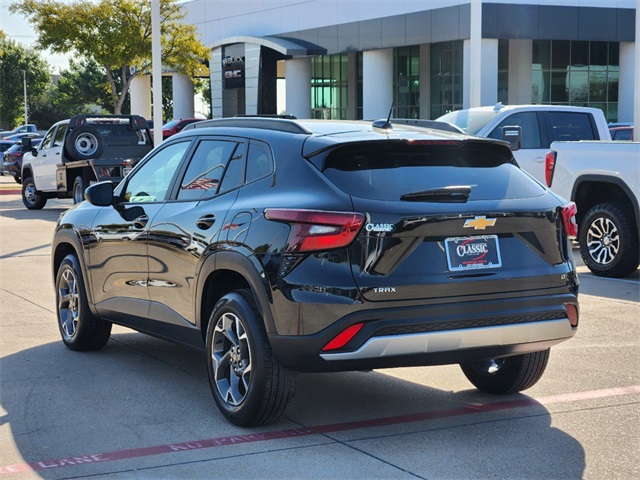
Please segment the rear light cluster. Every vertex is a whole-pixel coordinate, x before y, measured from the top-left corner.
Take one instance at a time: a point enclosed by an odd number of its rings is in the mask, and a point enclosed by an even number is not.
[[[351,212],[335,212],[312,210],[267,208],[265,212],[265,219],[286,223],[292,227],[285,252],[290,253],[300,253],[335,249],[347,246],[356,238],[364,223],[365,219],[363,214]]]
[[[561,207],[561,213],[564,227],[566,234],[570,237],[577,237],[578,233],[578,226],[576,221],[577,207],[574,202],[569,202]]]
[[[545,178],[547,186],[551,187],[554,172],[555,168],[557,152],[553,151],[549,151],[546,155],[545,160]]]

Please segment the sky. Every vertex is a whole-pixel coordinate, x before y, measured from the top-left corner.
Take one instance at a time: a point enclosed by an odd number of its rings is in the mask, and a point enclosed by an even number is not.
[[[21,15],[13,14],[9,12],[9,6],[16,0],[0,0],[0,30],[3,30],[8,37],[26,46],[34,46],[37,39],[36,34],[27,19]],[[70,55],[51,54],[53,53],[46,51],[41,54],[50,65],[52,73],[57,74],[62,69],[67,69],[69,65],[68,59]]]

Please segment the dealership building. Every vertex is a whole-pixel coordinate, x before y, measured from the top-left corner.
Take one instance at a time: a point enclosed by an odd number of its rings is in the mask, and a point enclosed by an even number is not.
[[[634,121],[634,99],[640,97],[639,56],[635,51],[637,0],[409,0],[399,1],[355,0],[237,0],[230,2],[215,0],[193,0],[184,4],[188,22],[195,25],[204,44],[210,47],[211,117],[245,114],[292,114],[299,118],[366,119],[385,117],[393,107],[392,117],[434,119],[451,110],[492,104],[546,104],[600,107],[609,121]],[[194,110],[190,81],[174,74],[174,103],[180,115]]]

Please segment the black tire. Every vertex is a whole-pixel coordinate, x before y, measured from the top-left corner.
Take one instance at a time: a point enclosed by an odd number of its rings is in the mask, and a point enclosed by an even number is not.
[[[69,133],[65,141],[65,152],[68,157],[73,160],[83,160],[99,158],[102,154],[104,149],[104,140],[97,128],[89,125],[84,125],[75,128]]]
[[[580,252],[586,266],[596,275],[606,277],[624,277],[636,271],[640,262],[640,250],[638,240],[638,230],[633,212],[622,204],[612,203],[600,203],[591,208],[584,216],[579,227],[579,236]]]
[[[469,381],[478,389],[484,392],[494,394],[506,394],[515,393],[530,388],[542,377],[548,362],[550,350],[547,350],[498,359],[461,364],[461,369]]]
[[[78,259],[75,255],[69,254],[63,259],[57,272],[55,288],[56,296],[56,310],[59,330],[63,341],[70,350],[83,351],[100,349],[108,342],[111,332],[112,324],[93,315],[89,307],[86,292],[86,288]]]
[[[278,419],[284,412],[288,402],[294,396],[295,382],[294,373],[281,365],[274,359],[262,320],[257,310],[252,294],[246,290],[237,290],[226,295],[216,304],[209,320],[206,339],[207,367],[210,386],[215,401],[223,415],[232,423],[239,426],[251,426],[268,424]]]
[[[73,203],[78,204],[84,200],[84,190],[85,190],[83,178],[79,176],[75,178],[73,186]]]
[[[15,176],[13,177],[16,183],[21,184],[22,182],[21,178],[19,176]]]
[[[37,210],[42,209],[46,205],[47,199],[46,195],[44,193],[37,190],[34,181],[32,177],[27,177],[22,184],[22,197],[23,203],[27,209],[33,210]]]

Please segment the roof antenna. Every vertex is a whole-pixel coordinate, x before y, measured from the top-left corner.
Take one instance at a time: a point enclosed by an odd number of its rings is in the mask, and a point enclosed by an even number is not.
[[[372,127],[375,129],[385,130],[387,132],[393,129],[393,127],[390,121],[391,116],[393,111],[394,102],[392,102],[387,119],[386,120],[382,119],[376,120],[372,122]]]

